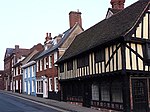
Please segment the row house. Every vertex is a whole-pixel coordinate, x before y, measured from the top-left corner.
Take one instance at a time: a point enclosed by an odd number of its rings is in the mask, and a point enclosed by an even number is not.
[[[61,100],[71,102],[79,103],[86,107],[99,108],[99,110],[104,110],[107,112],[113,111],[136,112],[149,112],[150,106],[150,93],[149,95],[150,87],[149,89],[150,81],[150,27],[150,0],[140,0],[126,8],[116,13],[101,21],[77,36],[70,46],[66,51],[62,57],[57,61],[58,67],[58,73],[61,91]],[[125,0],[111,0],[111,4],[115,7],[123,7]]]
[[[12,84],[13,74],[14,76],[13,69],[14,71],[13,67],[15,64],[16,62],[17,64],[18,59],[21,58],[22,55],[25,55],[29,53],[29,49],[19,48],[19,45],[15,45],[15,48],[6,48],[4,59],[4,85],[6,90],[12,90],[13,85]]]
[[[43,52],[38,56],[37,55],[36,62],[36,83],[37,88],[36,92],[37,96],[41,97],[48,98],[56,100],[60,100],[60,92],[58,80],[57,66],[55,63],[63,54],[70,44],[74,39],[76,35],[77,35],[83,31],[82,27],[81,12],[77,11],[77,12],[72,11],[69,13],[70,27],[70,28],[63,33],[58,35],[53,38],[51,37],[51,33],[47,33],[46,36],[44,44],[45,48]]]
[[[23,87],[23,93],[26,94],[34,96],[36,96],[36,63],[34,59],[41,53],[43,49],[43,45],[41,44],[36,44],[38,45],[34,46],[35,47],[31,49],[35,49],[30,52],[30,53],[22,62],[22,66],[21,66],[23,73],[22,79],[23,83],[22,85]]]
[[[40,50],[42,49],[42,45],[40,44],[38,44],[32,47],[33,48],[26,50],[28,51],[21,51],[24,53],[21,53],[19,57],[15,59],[17,59],[17,61],[18,62],[14,63],[13,68],[13,76],[12,80],[13,84],[12,83],[13,88],[12,86],[12,91],[20,93],[22,93],[23,87],[22,82],[23,84],[23,79],[22,81],[23,77],[22,79],[23,71],[22,66],[28,62],[29,59],[30,61],[30,59],[34,53],[34,50],[37,50],[37,52],[40,48]]]
[[[4,90],[5,89],[4,86],[4,70],[0,70],[0,90]]]

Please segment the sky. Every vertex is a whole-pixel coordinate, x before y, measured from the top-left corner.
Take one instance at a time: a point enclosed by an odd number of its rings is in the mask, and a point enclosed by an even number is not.
[[[66,30],[69,29],[69,15],[68,15],[70,11],[75,11],[79,10],[82,14],[82,26],[84,30],[85,30],[104,19],[106,15],[108,8],[111,8],[110,0],[0,0],[0,40],[1,38],[0,45],[0,70],[4,70],[4,57],[6,49],[7,48],[14,48],[16,44],[17,46],[18,44],[20,48],[25,48],[29,49],[35,45],[39,43],[44,43],[45,39],[46,33],[51,33],[52,37],[57,36],[57,35],[62,33]],[[138,0],[126,0],[125,7],[126,7],[137,1]]]

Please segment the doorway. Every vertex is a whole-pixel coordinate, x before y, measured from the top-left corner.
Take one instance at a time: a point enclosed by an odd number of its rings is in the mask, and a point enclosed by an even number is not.
[[[133,112],[148,112],[148,95],[147,84],[147,80],[145,79],[132,79],[132,89],[133,103]]]

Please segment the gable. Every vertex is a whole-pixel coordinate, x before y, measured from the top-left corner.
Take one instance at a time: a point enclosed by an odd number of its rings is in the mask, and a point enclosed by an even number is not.
[[[29,60],[37,53],[39,52],[36,50],[35,50],[29,54],[22,62],[22,65],[26,64],[26,62],[27,64]]]
[[[150,26],[150,11],[148,10],[147,10],[140,19],[140,21],[136,26],[134,29],[134,31],[132,35],[132,37],[137,38],[150,39],[150,28],[149,30]]]

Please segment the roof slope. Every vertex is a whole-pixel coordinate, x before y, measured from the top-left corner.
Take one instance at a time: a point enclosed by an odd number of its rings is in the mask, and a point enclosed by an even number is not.
[[[36,60],[46,55],[59,48],[65,41],[74,30],[79,24],[78,23],[74,25],[75,26],[69,29],[64,32],[61,40],[58,44],[54,45],[50,48],[46,50],[45,50],[35,58]]]
[[[95,47],[105,43],[107,42],[125,35],[136,23],[137,21],[140,17],[143,12],[148,5],[149,4],[148,1],[139,1],[119,12],[107,19],[105,19],[77,36],[73,42],[70,46],[66,51],[62,57],[58,62],[59,62],[72,57],[89,50]]]

